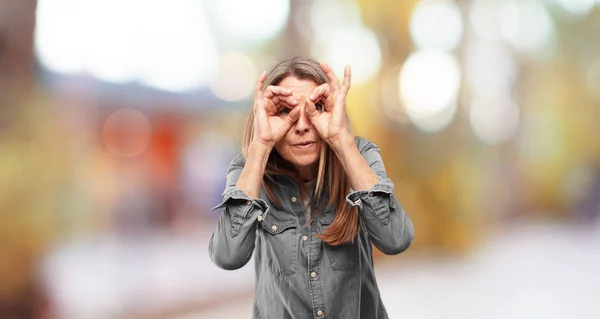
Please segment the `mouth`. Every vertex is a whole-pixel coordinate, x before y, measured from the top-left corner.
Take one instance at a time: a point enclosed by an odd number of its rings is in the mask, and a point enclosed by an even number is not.
[[[294,144],[292,145],[299,148],[304,148],[304,149],[312,147],[312,146],[316,145],[316,143],[312,141],[305,141],[307,142],[303,142]]]

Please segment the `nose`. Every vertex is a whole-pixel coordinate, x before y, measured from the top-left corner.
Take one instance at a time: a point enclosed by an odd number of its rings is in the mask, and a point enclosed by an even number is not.
[[[301,107],[300,114],[299,118],[295,124],[295,130],[297,134],[301,134],[304,133],[309,132],[310,128],[311,125],[310,120],[305,113],[306,102],[298,106]]]

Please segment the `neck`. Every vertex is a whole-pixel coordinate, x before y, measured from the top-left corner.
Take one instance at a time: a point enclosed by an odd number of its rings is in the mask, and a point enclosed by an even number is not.
[[[296,167],[296,170],[303,181],[304,182],[308,182],[313,180],[317,177],[318,169],[318,163],[309,166],[301,167]]]

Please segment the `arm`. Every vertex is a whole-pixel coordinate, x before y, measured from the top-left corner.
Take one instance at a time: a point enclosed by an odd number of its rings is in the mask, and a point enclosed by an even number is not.
[[[213,262],[222,268],[230,270],[241,268],[248,262],[252,255],[255,246],[256,226],[256,218],[268,209],[267,203],[259,198],[261,186],[267,161],[270,153],[276,142],[282,138],[299,116],[300,108],[295,108],[297,102],[293,96],[291,90],[275,86],[268,86],[263,93],[263,87],[267,72],[263,72],[259,78],[255,90],[255,100],[252,114],[254,118],[253,139],[249,146],[246,162],[241,154],[234,158],[228,170],[226,188],[223,194],[223,202],[215,208],[224,208],[209,244],[209,254]],[[278,116],[278,110],[285,107],[293,109],[285,116]]]
[[[350,66],[345,66],[344,77],[341,87],[336,76],[327,64],[322,63],[321,68],[328,78],[329,82],[321,85],[314,89],[306,100],[306,106],[305,111],[321,137],[332,147],[350,180],[353,191],[346,197],[351,206],[358,206],[361,221],[365,226],[374,245],[385,254],[397,254],[408,248],[414,236],[414,229],[411,221],[394,196],[394,185],[387,177],[378,148],[370,141],[358,149],[348,129],[348,119],[346,109],[346,97],[351,84],[351,71]],[[314,105],[315,101],[324,101],[325,111],[318,111]]]
[[[337,155],[349,178],[353,189],[347,197],[347,201],[353,206],[358,206],[362,223],[364,224],[374,245],[385,254],[397,254],[407,249],[410,245],[414,237],[414,228],[410,219],[394,195],[394,184],[387,176],[385,169],[378,147],[370,141],[358,149],[352,137],[348,134],[338,139],[331,144],[334,151]]]
[[[211,238],[209,245],[209,254],[213,262],[218,266],[224,269],[231,270],[243,267],[250,259],[254,250],[256,231],[256,218],[268,209],[266,202],[259,198],[261,183],[269,153],[268,149],[254,143],[249,149],[248,157],[245,163],[241,154],[234,158],[229,167],[227,175],[227,186],[223,194],[223,202],[215,208],[223,208],[217,227]]]

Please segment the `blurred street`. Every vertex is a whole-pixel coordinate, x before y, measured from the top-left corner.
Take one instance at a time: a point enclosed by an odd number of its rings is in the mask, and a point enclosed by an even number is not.
[[[492,318],[539,318],[552,319],[567,318],[590,319],[600,317],[600,306],[597,299],[600,291],[600,224],[566,226],[555,223],[541,223],[528,220],[517,220],[489,231],[489,238],[465,256],[441,256],[419,252],[378,260],[376,267],[377,277],[384,302],[391,318]],[[66,248],[52,257],[45,278],[53,283],[54,295],[64,296],[63,306],[68,309],[78,309],[79,313],[70,313],[69,318],[92,318],[97,307],[132,314],[134,309],[158,310],[176,301],[186,306],[171,311],[170,318],[183,319],[224,318],[250,318],[253,301],[253,266],[252,261],[241,270],[230,272],[218,269],[209,261],[205,248],[196,244],[207,240],[199,238],[178,239],[161,237],[141,242],[127,241],[110,249],[111,244]]]

